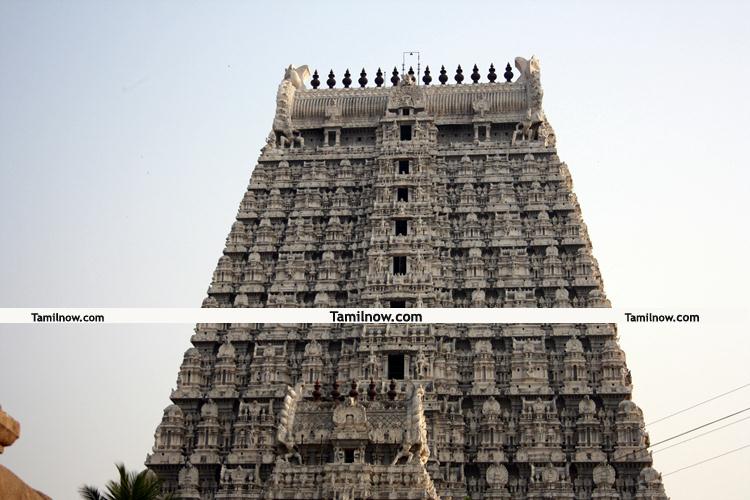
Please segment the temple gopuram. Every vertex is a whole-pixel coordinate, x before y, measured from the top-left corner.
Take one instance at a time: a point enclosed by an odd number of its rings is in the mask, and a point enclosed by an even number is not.
[[[654,471],[641,409],[631,400],[632,382],[612,324],[289,324],[197,324],[146,463],[177,498],[197,500],[284,499],[667,500],[659,472]],[[556,135],[543,110],[539,60],[516,57],[513,67],[447,71],[431,72],[429,67],[376,74],[371,84],[364,68],[357,79],[347,70],[339,84],[333,71],[326,75],[289,65],[279,86],[274,124],[249,181],[203,304],[207,308],[281,307],[358,308],[463,307],[586,308],[610,306],[567,168],[556,153]]]

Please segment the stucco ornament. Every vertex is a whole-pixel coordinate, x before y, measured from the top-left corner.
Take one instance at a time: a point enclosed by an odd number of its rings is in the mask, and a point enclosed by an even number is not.
[[[392,465],[397,464],[403,457],[408,464],[416,456],[422,464],[426,463],[430,455],[427,439],[427,426],[424,411],[423,403],[425,391],[423,387],[420,385],[413,389],[412,395],[407,408],[407,427],[401,445],[401,449],[392,461]]]
[[[615,472],[614,468],[610,464],[603,463],[596,466],[593,471],[593,480],[596,486],[601,487],[610,487],[614,484],[615,480]]]
[[[496,488],[505,486],[508,482],[508,477],[509,477],[507,469],[503,464],[494,464],[489,466],[486,473],[486,480],[488,484],[492,488]]]
[[[531,120],[535,122],[543,121],[544,117],[542,106],[543,92],[540,79],[540,64],[539,60],[536,56],[532,56],[530,60],[520,57],[515,57],[515,67],[519,70],[520,75],[516,83],[523,83],[526,87],[528,109],[531,113]]]
[[[295,68],[290,64],[285,71],[284,77],[278,88],[277,95],[277,104],[276,113],[273,124],[273,131],[280,134],[287,140],[291,141],[295,135],[292,120],[292,111],[295,93],[297,90],[305,88],[304,81],[310,77],[310,72],[308,66],[306,65]]]
[[[301,465],[302,460],[294,442],[293,428],[297,404],[301,398],[302,392],[302,387],[300,383],[295,387],[287,386],[287,391],[281,412],[277,429],[277,441],[282,449],[279,458],[283,461],[289,461],[290,458],[296,458]]]

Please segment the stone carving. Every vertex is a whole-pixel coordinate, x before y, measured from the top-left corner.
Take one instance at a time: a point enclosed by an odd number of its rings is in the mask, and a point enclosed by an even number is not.
[[[430,456],[430,452],[427,442],[427,431],[423,408],[424,388],[420,385],[414,389],[408,408],[407,417],[408,421],[401,444],[401,449],[393,460],[392,465],[397,464],[403,457],[408,464],[416,456],[422,464],[426,463]]]
[[[594,468],[592,477],[595,485],[599,488],[607,488],[612,487],[615,481],[615,471],[613,467],[608,464],[604,463],[598,465]]]
[[[284,398],[279,420],[276,437],[281,449],[280,454],[278,458],[284,461],[289,461],[290,458],[294,458],[301,464],[302,458],[297,449],[294,442],[294,436],[292,430],[294,423],[295,415],[297,404],[301,396],[301,384],[294,388],[287,385],[287,392]]]
[[[198,324],[179,371],[177,387],[157,429],[148,464],[180,498],[230,500],[241,498],[358,498],[589,499],[664,499],[660,478],[651,465],[642,413],[631,400],[631,379],[613,325],[403,325]],[[568,170],[555,151],[555,133],[543,113],[539,60],[518,58],[519,80],[503,84],[421,85],[404,75],[397,86],[317,90],[303,88],[304,68],[288,68],[279,89],[275,122],[230,230],[203,307],[605,307],[609,305]]]
[[[310,72],[307,66],[302,66],[295,68],[290,64],[285,71],[284,77],[278,88],[276,114],[273,124],[273,130],[278,133],[288,141],[292,141],[298,131],[295,130],[292,123],[292,108],[296,91],[305,88],[304,81],[309,78]]]
[[[425,100],[423,87],[415,85],[411,79],[407,78],[402,79],[399,85],[392,88],[388,100],[387,109],[394,111],[403,108],[408,108],[423,109],[425,106]]]
[[[486,97],[481,97],[474,100],[472,106],[474,113],[480,117],[484,117],[485,114],[489,112],[490,108],[490,104]]]
[[[540,63],[537,57],[532,55],[531,59],[527,59],[520,57],[515,57],[515,65],[520,73],[517,83],[522,83],[526,86],[527,94],[528,111],[530,111],[530,119],[534,122],[538,122],[544,120],[544,114],[542,108],[542,104],[543,92],[540,79]]]
[[[500,414],[501,410],[500,404],[495,398],[491,396],[491,397],[487,399],[484,403],[482,407],[482,413],[485,415],[496,415]]]
[[[490,488],[501,488],[507,485],[509,476],[507,469],[504,465],[500,464],[494,464],[487,468],[486,476],[486,480]]]
[[[333,418],[332,418],[334,425],[348,427],[361,427],[367,423],[366,409],[361,404],[357,404],[356,400],[351,397],[347,399],[345,404],[337,406],[333,413]]]
[[[200,483],[199,472],[190,461],[187,461],[184,466],[180,469],[178,474],[179,490],[179,494],[181,498],[194,499],[200,499],[199,487]]]
[[[327,120],[331,122],[336,122],[341,118],[342,112],[337,99],[331,98],[326,106],[325,111],[325,115]]]
[[[539,126],[537,133],[539,138],[543,143],[545,147],[554,147],[556,144],[556,137],[553,129],[545,117]]]

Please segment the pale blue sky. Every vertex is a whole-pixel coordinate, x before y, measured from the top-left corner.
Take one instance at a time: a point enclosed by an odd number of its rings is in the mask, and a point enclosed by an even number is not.
[[[423,64],[485,68],[535,54],[541,59],[546,111],[556,130],[560,155],[569,165],[610,297],[616,306],[671,307],[681,311],[747,308],[748,184],[747,160],[748,6],[740,2],[279,2],[273,5],[247,2],[27,2],[6,0],[0,3],[0,218],[0,306],[199,306],[272,119],[276,87],[288,63],[336,71],[400,67],[402,50],[421,50]],[[50,326],[0,327],[3,357],[0,367],[0,404],[23,423],[23,437],[0,457],[1,462],[56,499],[73,499],[81,482],[102,483],[113,475],[113,462],[123,460],[131,467],[142,466],[191,332],[187,326]],[[650,420],[750,380],[750,347],[742,325],[716,313],[698,327],[626,327],[620,331],[636,386],[635,399]],[[747,498],[750,449],[664,479],[674,499]],[[655,456],[657,469],[666,472],[750,442],[750,423],[744,423]],[[741,393],[651,429],[653,441],[748,406],[750,395]]]

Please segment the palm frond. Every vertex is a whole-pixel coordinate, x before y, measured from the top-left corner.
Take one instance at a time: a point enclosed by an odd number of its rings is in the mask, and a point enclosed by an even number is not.
[[[119,478],[116,480],[111,480],[107,482],[106,487],[107,492],[103,494],[96,489],[90,486],[82,486],[79,491],[85,500],[173,500],[174,496],[170,493],[162,494],[161,489],[162,482],[151,470],[147,469],[137,472],[127,470],[124,464],[118,463],[116,466]]]
[[[132,484],[132,497],[145,500],[152,500],[157,499],[161,491],[161,482],[152,471],[145,469],[136,475]]]
[[[78,491],[81,496],[84,500],[106,500],[104,496],[102,496],[101,492],[96,487],[88,485],[84,485],[79,487]]]

